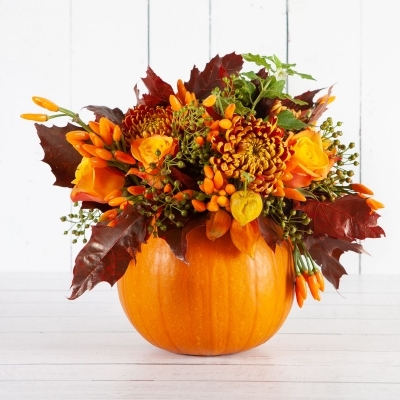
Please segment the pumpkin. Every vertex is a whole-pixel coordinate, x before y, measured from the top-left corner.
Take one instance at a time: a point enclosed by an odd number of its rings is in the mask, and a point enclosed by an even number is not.
[[[139,333],[149,342],[158,347],[175,353],[197,355],[216,355],[233,353],[246,350],[262,344],[275,334],[284,322],[291,308],[294,294],[294,281],[293,262],[290,244],[286,242],[276,246],[275,254],[261,236],[257,243],[254,259],[239,251],[233,244],[228,233],[213,241],[207,239],[204,226],[191,231],[188,235],[187,264],[175,257],[169,246],[163,239],[151,237],[136,256],[136,261],[131,261],[125,274],[118,282],[118,290],[121,304],[128,318]]]

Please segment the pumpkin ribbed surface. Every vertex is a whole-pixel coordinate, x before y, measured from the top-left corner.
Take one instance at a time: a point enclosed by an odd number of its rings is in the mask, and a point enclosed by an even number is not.
[[[275,254],[261,237],[258,241],[254,259],[238,251],[231,241],[229,233],[212,242],[206,237],[205,227],[192,230],[188,235],[188,249],[186,257],[189,265],[176,258],[165,241],[161,239],[150,238],[137,255],[137,263],[131,262],[125,274],[118,282],[118,290],[121,303],[127,316],[136,329],[147,341],[160,348],[176,353],[198,355],[214,355],[234,353],[255,347],[263,343],[275,334],[284,322],[290,310],[293,301],[294,287],[293,261],[289,244],[283,243],[281,247],[277,245]]]

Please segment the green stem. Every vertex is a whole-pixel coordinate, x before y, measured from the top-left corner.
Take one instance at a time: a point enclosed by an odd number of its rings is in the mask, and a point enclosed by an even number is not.
[[[92,131],[89,126],[84,123],[80,118],[78,114],[66,109],[60,107],[59,110],[67,116],[69,116],[72,118],[73,122],[75,122],[88,132],[92,132]]]

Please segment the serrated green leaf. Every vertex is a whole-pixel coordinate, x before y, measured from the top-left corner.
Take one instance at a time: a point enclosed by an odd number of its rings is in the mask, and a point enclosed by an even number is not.
[[[299,73],[295,71],[294,72],[295,74],[299,76],[303,79],[315,80],[315,78],[314,78],[310,75],[309,74]]]
[[[277,115],[278,119],[277,125],[282,128],[290,130],[300,130],[306,127],[307,125],[303,122],[299,120],[294,116],[292,112],[288,110],[283,110],[285,111],[282,111]]]
[[[268,71],[271,70],[271,65],[266,61],[266,57],[263,57],[259,55],[255,55],[250,53],[245,53],[247,54],[242,54],[242,58],[247,61],[252,62],[253,62],[257,65],[265,67]]]
[[[260,78],[254,71],[253,71],[249,71],[251,72],[244,72],[239,75],[241,75],[246,77],[251,80],[261,79]]]

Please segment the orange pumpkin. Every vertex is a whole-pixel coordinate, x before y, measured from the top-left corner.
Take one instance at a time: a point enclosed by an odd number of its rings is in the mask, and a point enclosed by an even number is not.
[[[277,244],[275,254],[261,237],[258,241],[254,259],[238,251],[231,241],[229,233],[213,241],[206,237],[204,226],[189,232],[187,255],[188,265],[176,258],[165,241],[161,239],[150,238],[137,255],[137,263],[131,262],[125,274],[118,282],[118,290],[121,303],[128,318],[137,330],[147,341],[160,348],[176,353],[198,355],[216,355],[233,353],[246,350],[262,344],[276,333],[285,320],[291,308],[294,294],[294,284],[293,263],[290,245],[285,242],[281,247]]]

